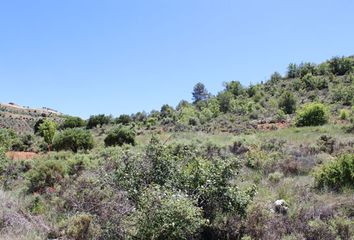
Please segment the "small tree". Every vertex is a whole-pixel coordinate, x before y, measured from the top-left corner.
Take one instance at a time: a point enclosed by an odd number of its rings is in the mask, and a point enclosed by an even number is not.
[[[299,70],[297,64],[293,63],[291,63],[288,65],[287,76],[289,78],[295,78],[299,76]]]
[[[225,91],[232,93],[235,97],[236,97],[243,94],[244,93],[244,89],[242,85],[239,81],[230,81],[232,82],[224,83],[225,87]]]
[[[60,127],[61,129],[72,128],[76,128],[85,126],[85,121],[83,120],[79,117],[67,116],[69,117],[66,117],[63,123],[62,123]]]
[[[127,114],[123,114],[119,116],[115,121],[116,124],[128,125],[132,122],[132,118],[128,115]]]
[[[98,114],[100,115],[96,115],[90,116],[90,117],[87,123],[87,128],[90,129],[91,129],[100,125],[101,126],[105,124],[109,124],[111,122],[112,118],[111,116],[107,116],[103,114]]]
[[[192,92],[193,98],[194,103],[196,103],[200,101],[206,100],[208,99],[210,95],[205,86],[203,83],[197,83],[194,87],[193,94]]]
[[[122,126],[119,126],[108,133],[107,137],[104,140],[106,146],[117,146],[115,145],[121,146],[124,144],[128,144],[135,145],[135,138],[136,134],[134,130],[134,129]]]
[[[74,129],[67,129],[55,135],[54,139],[53,140],[53,149],[58,150],[56,151],[65,150],[70,150],[74,152],[76,152],[79,150],[89,150],[93,148],[94,142],[92,135],[89,131],[82,129],[76,128],[72,128]]]
[[[300,127],[307,126],[316,126],[323,125],[328,122],[329,116],[328,110],[327,110],[326,106],[320,103],[312,103],[305,105],[303,108],[298,111],[296,119],[296,126]]]
[[[291,92],[285,92],[280,98],[278,104],[279,108],[285,112],[287,114],[291,114],[295,112],[296,108],[296,100],[294,96]]]
[[[57,129],[57,124],[54,122],[47,119],[40,125],[39,130],[40,134],[44,139],[44,140],[48,145],[48,150],[50,151],[53,139]]]

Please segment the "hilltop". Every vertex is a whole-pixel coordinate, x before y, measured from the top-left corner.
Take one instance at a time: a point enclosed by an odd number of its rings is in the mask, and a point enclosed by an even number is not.
[[[45,107],[41,108],[33,108],[17,105],[19,104],[11,103],[6,104],[4,103],[0,103],[0,128],[9,128],[14,130],[18,133],[24,134],[25,133],[33,133],[33,129],[35,125],[38,120],[44,118],[48,118],[53,120],[57,122],[61,122],[63,114],[53,109]]]

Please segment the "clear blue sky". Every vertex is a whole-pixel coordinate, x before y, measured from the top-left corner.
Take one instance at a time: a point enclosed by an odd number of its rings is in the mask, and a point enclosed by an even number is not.
[[[0,83],[1,87],[0,102],[15,102],[22,105],[37,107],[47,106],[57,109],[65,113],[87,117],[91,114],[103,113],[116,115],[146,110],[159,109],[162,104],[167,103],[175,106],[181,99],[190,100],[193,86],[201,80],[214,95],[222,89],[222,83],[226,81],[239,80],[245,85],[266,80],[274,70],[284,74],[288,63],[305,61],[320,62],[336,55],[354,55],[354,0],[299,0],[295,1],[275,0],[249,0],[245,1],[231,0],[36,0],[0,0]]]

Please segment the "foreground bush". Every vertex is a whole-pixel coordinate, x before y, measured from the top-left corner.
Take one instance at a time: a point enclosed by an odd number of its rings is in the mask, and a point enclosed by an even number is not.
[[[117,146],[115,145],[121,146],[124,144],[128,144],[135,145],[135,136],[136,134],[134,130],[128,127],[125,127],[121,126],[119,127],[118,127],[109,132],[107,136],[104,141],[106,146]]]
[[[329,163],[323,166],[315,172],[315,178],[317,187],[321,189],[326,188],[334,189],[335,190],[339,190],[345,187],[349,187],[354,188],[354,154],[348,154],[340,157],[335,161]]]
[[[139,210],[132,215],[130,222],[134,227],[130,234],[135,239],[168,239],[172,240],[191,239],[199,234],[203,225],[207,222],[202,218],[202,210],[194,205],[196,204],[182,193],[174,193],[170,191],[164,190],[157,186],[152,186],[144,191],[139,202]]]
[[[94,142],[93,138],[90,132],[82,129],[75,128],[73,129],[67,129],[55,135],[53,142],[53,149],[58,150],[56,151],[65,150],[70,150],[74,152],[76,152],[79,150],[89,150],[93,148]]]
[[[318,126],[323,125],[327,123],[329,118],[329,114],[327,109],[326,106],[320,103],[312,103],[305,105],[302,109],[298,111],[296,119],[296,126],[300,127],[307,126]]]

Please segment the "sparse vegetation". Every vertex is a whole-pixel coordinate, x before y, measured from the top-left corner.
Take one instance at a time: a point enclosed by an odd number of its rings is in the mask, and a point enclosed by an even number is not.
[[[354,126],[351,88],[353,84],[353,57],[336,57],[318,65],[313,63],[290,64],[286,76],[274,72],[267,82],[244,87],[237,81],[224,83],[224,89],[215,95],[208,92],[204,84],[199,83],[193,88],[192,102],[183,100],[175,107],[165,104],[158,111],[142,112],[130,115],[123,114],[116,118],[105,115],[93,115],[86,121],[76,117],[33,113],[34,119],[9,120],[5,107],[0,118],[9,127],[0,129],[0,238],[11,239],[225,239],[233,240],[245,239],[308,239],[315,240],[352,239],[354,235],[353,201],[354,181],[353,132]],[[15,123],[24,122],[22,131]],[[15,153],[23,157],[12,161]],[[24,154],[34,154],[29,158],[24,158]],[[54,151],[47,152],[49,145]],[[10,109],[12,115],[16,110]],[[23,108],[19,113],[24,114]]]

